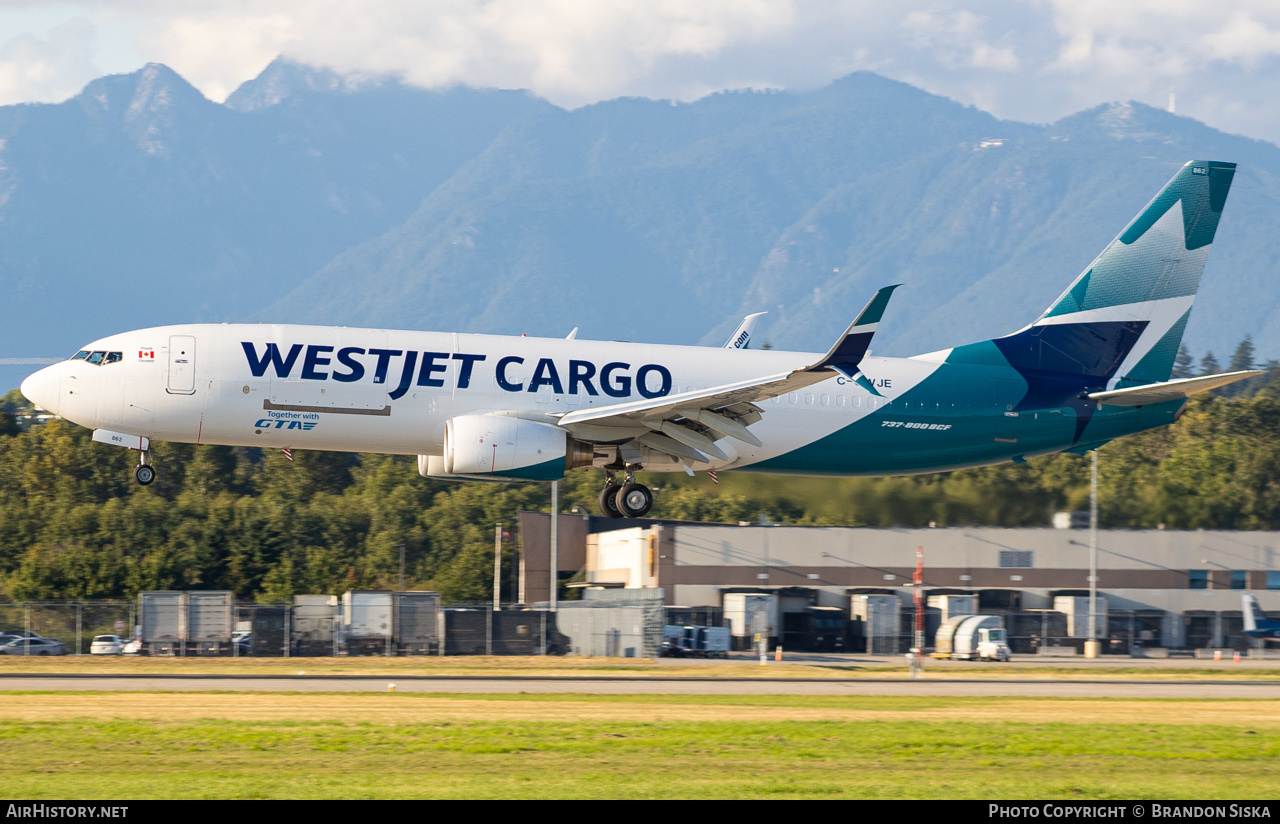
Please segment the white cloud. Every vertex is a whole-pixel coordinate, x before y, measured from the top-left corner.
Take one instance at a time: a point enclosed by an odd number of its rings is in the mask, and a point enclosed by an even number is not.
[[[221,99],[278,54],[341,71],[370,74],[393,73],[422,86],[472,85],[530,88],[552,100],[573,106],[625,93],[670,58],[712,61],[727,47],[759,42],[786,31],[793,17],[790,0],[705,0],[696,4],[672,0],[542,0],[440,0],[431,3],[393,2],[350,3],[346,0],[283,0],[271,3],[237,0],[173,6],[134,0],[134,12],[146,19],[139,32],[140,51],[180,72],[214,99]]]
[[[43,38],[30,33],[17,34],[0,45],[0,104],[39,101],[59,101],[73,95],[98,73],[92,62],[95,39],[94,25],[85,17],[76,17],[55,27]]]
[[[964,9],[947,13],[928,11],[913,11],[908,13],[902,23],[910,44],[920,49],[931,51],[940,64],[948,68],[970,68],[1012,71],[1020,67],[1019,61],[1013,49],[1007,46],[998,46],[986,41],[987,19]]]
[[[1163,106],[1170,87],[1178,90],[1179,110],[1222,128],[1274,140],[1280,137],[1280,112],[1272,112],[1273,80],[1280,65],[1280,5],[1271,0],[1222,0],[1208,13],[1202,0],[911,0],[893,4],[868,0],[365,0],[9,0],[28,10],[67,8],[94,21],[100,38],[127,34],[133,41],[123,52],[166,63],[218,101],[280,54],[354,75],[394,74],[421,86],[475,85],[530,89],[560,105],[575,106],[622,95],[691,99],[723,88],[815,88],[855,69],[870,69],[1012,118],[1045,122],[1103,102],[1132,99]],[[94,51],[92,29],[80,24],[78,41],[66,33],[38,38],[13,37],[0,53],[0,100],[53,99],[88,79]]]

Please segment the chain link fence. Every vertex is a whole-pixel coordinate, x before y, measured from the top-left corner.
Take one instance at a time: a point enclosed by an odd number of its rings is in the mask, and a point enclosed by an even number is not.
[[[20,645],[21,655],[55,654],[88,654],[93,638],[100,635],[115,635],[126,638],[132,635],[135,616],[135,605],[131,602],[92,602],[76,603],[54,602],[0,603],[0,635],[31,638],[36,637],[58,640],[63,646],[63,650],[45,649],[33,644]]]
[[[0,603],[0,634],[17,638],[45,638],[58,644],[24,643],[21,655],[88,655],[94,636],[113,635],[125,642],[124,653],[153,656],[288,657],[465,655],[520,655],[657,656],[661,641],[662,602],[648,600],[639,605],[587,602],[561,602],[558,613],[545,604],[495,607],[490,603],[442,607],[434,593],[364,593],[364,600],[322,596],[301,596],[296,604],[225,603],[226,636],[198,632],[192,604],[175,593],[146,593],[138,602]],[[199,619],[205,626],[220,624],[214,606],[202,604]],[[561,630],[568,622],[573,635]]]
[[[627,602],[616,600],[587,601],[562,603],[557,619],[557,626],[566,637],[569,654],[591,657],[656,658],[660,653],[665,612],[660,600]]]
[[[1178,614],[1157,610],[1111,610],[1098,617],[1100,654],[1138,657],[1191,656],[1219,650],[1238,651],[1257,658],[1280,657],[1280,650],[1268,650],[1261,642],[1244,634],[1242,614],[1238,611],[1188,611]],[[1015,655],[1082,656],[1087,636],[1069,632],[1069,615],[1051,610],[1021,610],[983,609],[982,614],[999,615],[1003,620],[1010,652]],[[891,608],[883,608],[883,614],[875,614],[868,608],[867,620],[852,621],[852,651],[870,654],[905,654],[912,647],[914,636],[914,610],[908,607],[897,613],[896,631],[887,628],[895,620]],[[938,609],[926,608],[926,638],[930,649],[942,619]],[[1081,621],[1080,632],[1087,626],[1087,618]]]
[[[660,591],[605,590],[602,596],[580,601],[561,601],[553,612],[547,603],[493,607],[492,603],[443,606],[435,593],[347,593],[354,597],[298,596],[293,604],[237,603],[216,598],[182,599],[187,593],[148,593],[137,601],[0,603],[0,643],[26,638],[53,639],[56,646],[33,641],[0,648],[4,654],[88,655],[94,637],[107,635],[131,642],[124,652],[160,656],[285,657],[472,655],[577,655],[591,657],[657,657],[661,653],[663,625],[726,626],[723,610],[717,607],[663,607]],[[1101,654],[1152,657],[1238,651],[1258,658],[1280,655],[1244,633],[1239,611],[1169,613],[1157,610],[1113,610],[1106,612]],[[841,649],[855,654],[904,655],[914,643],[914,610],[870,601],[848,623]],[[1083,655],[1085,637],[1068,633],[1068,615],[1050,610],[983,610],[1003,617],[1008,645],[1014,655]],[[926,609],[926,639],[930,647],[944,616],[934,607]],[[797,652],[814,646],[796,637],[786,639]]]

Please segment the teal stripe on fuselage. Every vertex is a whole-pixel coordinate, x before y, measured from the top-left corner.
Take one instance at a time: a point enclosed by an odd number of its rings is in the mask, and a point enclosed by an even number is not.
[[[814,475],[869,476],[919,474],[993,464],[1070,449],[1078,443],[1096,443],[1171,423],[1185,401],[1172,401],[1140,408],[1110,407],[1087,409],[1091,417],[1076,441],[1078,409],[1068,406],[1015,410],[1027,391],[1026,381],[1013,369],[947,363],[911,390],[863,418],[801,448],[741,469],[745,471]]]

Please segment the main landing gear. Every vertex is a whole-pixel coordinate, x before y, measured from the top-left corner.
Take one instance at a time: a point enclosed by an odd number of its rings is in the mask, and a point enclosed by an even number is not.
[[[153,466],[149,462],[150,458],[148,452],[140,452],[139,464],[136,468],[134,473],[137,483],[144,486],[151,484],[154,480],[156,476],[156,472]]]
[[[598,498],[599,508],[604,515],[611,518],[641,518],[651,509],[653,502],[652,492],[644,485],[636,483],[634,477],[634,470],[627,469],[624,483],[619,485],[612,470],[606,470],[606,484]]]

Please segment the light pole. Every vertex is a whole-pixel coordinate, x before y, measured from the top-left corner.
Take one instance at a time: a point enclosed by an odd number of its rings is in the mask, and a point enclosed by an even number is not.
[[[493,582],[493,610],[500,610],[501,557],[502,522],[495,524],[495,552]]]
[[[1088,634],[1085,646],[1085,658],[1096,658],[1099,653],[1099,644],[1097,635],[1097,547],[1098,507],[1098,448],[1092,449],[1090,494],[1090,534],[1089,621]]]
[[[549,605],[551,613],[557,611],[558,599],[558,522],[559,488],[558,481],[551,481],[551,511],[550,536],[550,590]]]

